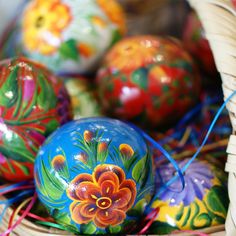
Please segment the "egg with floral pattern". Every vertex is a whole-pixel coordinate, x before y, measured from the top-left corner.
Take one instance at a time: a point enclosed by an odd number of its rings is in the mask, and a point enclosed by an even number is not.
[[[40,200],[47,208],[54,219],[59,223],[65,226],[68,230],[72,230],[81,234],[105,234],[129,232],[137,227],[137,223],[143,215],[145,208],[150,201],[154,191],[154,180],[152,168],[152,155],[146,142],[142,136],[134,129],[128,125],[120,121],[107,118],[81,118],[81,119],[67,123],[52,134],[47,140],[41,148],[36,159],[35,166],[35,175],[36,189]]]
[[[57,73],[87,73],[94,69],[105,52],[111,45],[124,35],[126,30],[125,21],[125,17],[122,8],[116,0],[75,0],[33,0],[29,2],[24,11],[20,22],[18,35],[15,43],[16,49],[10,51],[12,54],[21,53],[30,58],[38,61],[48,66],[53,71]]]
[[[236,0],[231,0],[232,3],[235,9],[236,9]]]
[[[200,20],[195,12],[191,12],[188,16],[184,27],[183,36],[183,40],[185,48],[186,48],[196,61],[202,71],[209,75],[213,75],[213,76],[217,74],[217,71],[212,51],[210,47],[209,43],[207,39],[202,25]]]
[[[71,99],[73,114],[73,118],[76,119],[83,117],[91,117],[100,116],[102,115],[99,103],[92,83],[86,78],[79,76],[75,77],[77,78],[67,78],[64,80],[66,88],[68,92]]]
[[[33,168],[35,157],[40,146],[49,134],[53,132],[58,126],[65,123],[71,119],[70,101],[66,90],[61,80],[54,75],[42,65],[29,60],[25,58],[14,58],[16,59],[2,61],[0,64],[0,149],[0,176],[10,181],[19,181],[29,179],[33,179]]]
[[[153,127],[166,125],[176,120],[184,115],[195,103],[198,99],[200,90],[200,81],[191,58],[178,40],[171,38],[165,38],[145,35],[131,37],[124,39],[116,44],[107,54],[102,65],[97,74],[97,82],[99,93],[99,98],[105,112],[110,116],[139,123],[146,127]]]
[[[227,194],[227,175],[223,170],[210,162],[205,160],[195,160],[187,169],[184,174],[185,184],[184,188],[181,192],[182,185],[179,179],[173,181],[169,188],[163,187],[158,190],[153,200],[151,210],[159,207],[159,211],[154,222],[149,230],[149,234],[167,234],[172,232],[170,231],[181,230],[194,230],[224,224],[226,218],[229,200]],[[163,183],[167,183],[170,179],[174,177],[176,172],[174,168],[171,164],[160,165],[157,171],[156,186],[163,186]],[[183,168],[190,159],[186,159],[178,162],[180,168]]]

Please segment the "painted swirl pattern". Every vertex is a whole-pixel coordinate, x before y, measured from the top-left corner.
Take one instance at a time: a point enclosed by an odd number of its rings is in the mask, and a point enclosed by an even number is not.
[[[62,82],[44,67],[25,58],[19,58],[4,62],[0,66],[0,154],[0,174],[5,178],[11,181],[19,181],[25,179],[33,178],[33,166],[34,160],[40,145],[44,142],[45,138],[59,126],[65,123],[71,119],[70,107],[70,103],[68,95]]]

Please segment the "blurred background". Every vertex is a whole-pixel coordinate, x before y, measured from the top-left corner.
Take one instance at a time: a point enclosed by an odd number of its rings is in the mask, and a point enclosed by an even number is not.
[[[182,32],[184,22],[185,22],[187,13],[190,11],[188,4],[185,0],[119,0],[125,11],[126,12],[128,28],[128,35],[145,34],[166,34],[180,37]],[[11,20],[18,15],[20,11],[23,7],[29,0],[12,0],[10,1],[0,0],[0,13],[1,19],[0,30],[0,34],[2,34],[4,30]]]

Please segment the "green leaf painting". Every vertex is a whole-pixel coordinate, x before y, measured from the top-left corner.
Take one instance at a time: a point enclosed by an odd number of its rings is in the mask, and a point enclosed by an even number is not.
[[[5,156],[14,160],[24,162],[29,162],[33,163],[34,161],[34,153],[32,153],[26,146],[25,148],[25,143],[22,137],[21,137],[16,133],[10,130],[2,136],[3,145],[0,145],[0,152]],[[11,138],[9,142],[9,134]]]
[[[56,130],[57,127],[59,127],[59,122],[56,120],[54,119],[50,121],[46,124],[45,125],[46,131],[45,132],[45,136],[47,136],[53,132],[55,130]]]
[[[39,189],[42,194],[40,196],[47,204],[49,206],[54,206],[56,205],[58,209],[60,208],[64,208],[63,202],[65,202],[65,200],[59,200],[64,192],[66,183],[63,179],[59,178],[58,177],[58,176],[48,170],[44,163],[41,164],[41,169],[40,173],[42,177],[41,178],[39,177],[39,173],[37,171],[36,178],[36,182]],[[39,182],[40,179],[44,179],[43,180],[43,182]]]
[[[176,60],[175,62],[170,65],[173,67],[179,68],[178,67],[182,68],[190,73],[194,72],[193,71],[193,68],[191,64],[189,62],[182,60]]]
[[[152,233],[150,234],[166,235],[170,234],[173,231],[178,230],[180,229],[176,226],[171,226],[170,224],[162,222],[157,221],[153,223],[149,229],[148,232]]]
[[[209,214],[205,213],[201,213],[203,214],[200,214],[195,218],[193,220],[194,229],[205,227],[210,227],[212,222],[212,219]],[[200,221],[200,226],[198,226],[199,224]]]
[[[72,39],[70,39],[62,43],[59,49],[59,52],[61,56],[62,57],[66,59],[70,59],[76,61],[79,59],[79,53],[77,49],[76,42],[76,40]]]
[[[103,139],[103,133],[98,129],[94,132],[92,132],[87,130],[84,132],[84,136],[83,137],[80,133],[76,133],[77,138],[76,136],[75,140],[76,142],[74,145],[78,147],[83,151],[79,153],[78,152],[77,160],[81,163],[79,164],[82,168],[86,167],[90,169],[94,169],[99,163],[105,163],[106,159],[107,159],[109,151],[109,146],[111,141],[102,141]]]
[[[143,89],[146,90],[148,86],[148,80],[147,76],[148,70],[145,68],[142,68],[138,69],[132,73],[132,79],[131,77],[132,82],[139,86]]]
[[[1,106],[10,107],[16,102],[18,95],[18,85],[17,76],[19,68],[18,66],[15,66],[10,73],[6,79],[5,83],[2,86],[0,90],[0,104]]]
[[[63,212],[63,213],[57,209],[55,209],[52,211],[52,215],[53,217],[57,222],[58,223],[63,226],[64,226],[66,230],[74,233],[78,232],[78,230],[76,226],[72,224],[71,218],[69,214],[67,213],[69,212]]]
[[[113,31],[112,37],[112,41],[110,47],[119,41],[122,37],[122,36],[118,30],[114,30],[116,31]]]
[[[226,216],[228,207],[229,200],[227,195],[227,191],[223,187],[219,186],[214,186],[209,192],[207,196],[207,203],[206,203],[208,207],[214,214]]]
[[[149,154],[146,154],[146,156],[139,160],[134,167],[132,171],[132,175],[133,179],[143,187],[146,183],[150,171]]]
[[[90,235],[96,232],[97,228],[93,223],[94,222],[91,222],[87,224],[82,224],[81,227],[81,233],[85,235]]]
[[[119,233],[121,230],[121,226],[117,225],[119,226],[110,226],[109,229],[109,233],[114,234]]]
[[[210,218],[209,214],[201,212],[199,204],[197,202],[193,202],[191,206],[191,209],[190,218],[186,219],[190,222],[190,225],[192,229],[196,229],[204,227],[207,227],[211,225],[211,223],[212,219]]]
[[[55,107],[57,102],[57,98],[53,91],[53,90],[50,83],[47,80],[43,74],[39,74],[38,78],[38,82],[39,82],[41,88],[42,88],[37,98],[38,105],[46,111],[50,109]]]

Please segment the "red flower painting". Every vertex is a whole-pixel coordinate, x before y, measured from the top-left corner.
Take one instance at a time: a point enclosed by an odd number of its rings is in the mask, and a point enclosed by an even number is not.
[[[86,224],[92,221],[98,228],[104,228],[121,224],[126,217],[126,212],[133,206],[136,196],[136,184],[132,179],[127,179],[123,170],[118,166],[107,164],[101,164],[96,167],[91,175],[86,173],[80,174],[71,181],[67,190],[68,197],[74,201],[70,206],[70,210],[72,218],[77,224]]]

